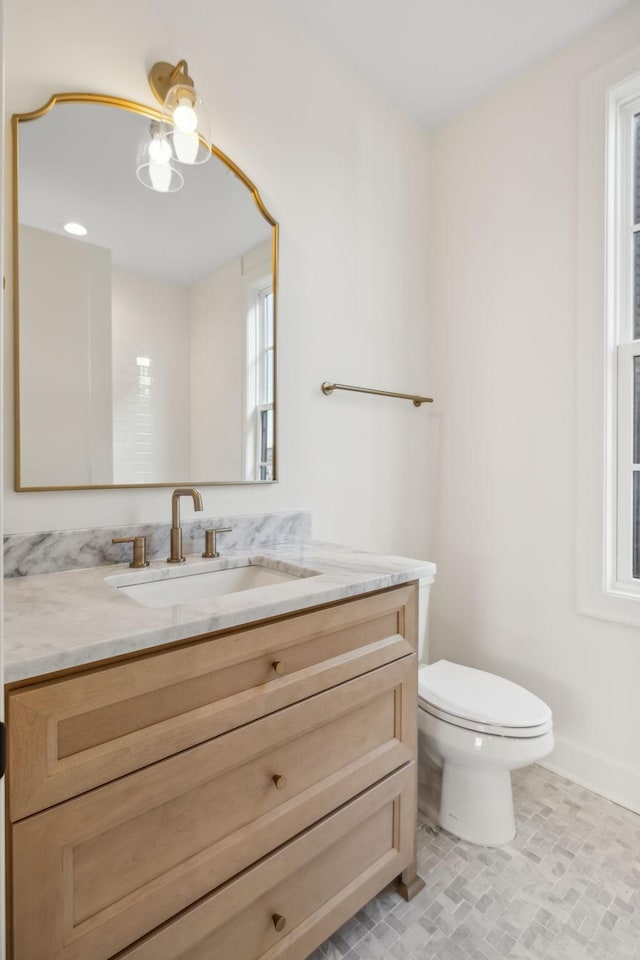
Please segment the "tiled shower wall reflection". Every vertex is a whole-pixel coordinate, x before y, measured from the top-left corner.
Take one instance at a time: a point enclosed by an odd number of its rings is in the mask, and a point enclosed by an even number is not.
[[[189,288],[152,279],[114,269],[112,287],[113,404],[114,483],[154,483],[160,478],[189,476],[190,419],[188,386],[189,380]]]

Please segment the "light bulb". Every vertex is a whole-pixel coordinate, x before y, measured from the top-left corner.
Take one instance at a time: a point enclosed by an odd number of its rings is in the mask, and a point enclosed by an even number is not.
[[[168,164],[151,162],[149,165],[149,174],[153,189],[159,192],[168,192],[170,186],[172,175],[172,169]]]
[[[177,161],[177,165],[197,165],[205,162],[213,155],[210,147],[209,124],[204,105],[187,77],[187,82],[179,82],[167,92],[163,105],[160,127],[163,136],[170,145],[172,152],[171,162]]]
[[[171,158],[171,150],[170,146],[164,138],[156,136],[149,143],[148,151],[149,157],[152,163],[161,164],[168,164]]]
[[[177,160],[182,163],[191,164],[195,162],[198,153],[199,145],[199,138],[197,133],[186,133],[176,129],[173,134],[173,142]]]
[[[188,97],[182,97],[179,101],[173,113],[173,119],[176,129],[182,133],[190,134],[196,131],[197,127],[197,115]]]
[[[156,192],[165,193],[173,193],[181,189],[184,183],[184,177],[173,166],[171,162],[165,163],[160,163],[153,161],[141,163],[136,169],[136,175],[139,181],[146,187]],[[144,149],[145,158],[148,154],[148,144],[145,144]]]

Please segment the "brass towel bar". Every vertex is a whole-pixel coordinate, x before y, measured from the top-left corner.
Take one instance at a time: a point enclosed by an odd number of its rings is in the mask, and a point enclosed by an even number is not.
[[[322,394],[329,395],[335,390],[342,390],[404,399],[411,400],[416,407],[420,407],[422,403],[433,403],[433,398],[394,392],[380,390],[342,384],[332,383],[326,381],[321,384]]]

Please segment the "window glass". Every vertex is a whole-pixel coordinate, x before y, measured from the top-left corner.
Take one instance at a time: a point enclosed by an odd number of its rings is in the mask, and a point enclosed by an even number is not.
[[[640,339],[640,229],[636,230],[634,226],[633,248],[633,328],[633,335],[634,339]]]
[[[640,579],[640,472],[635,471],[633,475],[633,578]]]

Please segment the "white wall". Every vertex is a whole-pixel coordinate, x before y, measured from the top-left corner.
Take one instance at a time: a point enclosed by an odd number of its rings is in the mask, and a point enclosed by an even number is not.
[[[176,482],[189,475],[190,423],[189,382],[189,287],[156,281],[142,275],[114,269],[112,275],[113,426],[114,483],[155,482],[159,476],[173,478]],[[149,366],[139,365],[138,358],[149,360]]]
[[[242,419],[245,370],[245,342],[242,294],[242,260],[238,258],[223,266],[191,288],[189,305],[190,327],[190,404],[193,442],[191,452],[191,469],[186,473],[195,480],[214,476],[221,479],[238,479],[242,477],[243,424]]]
[[[427,451],[430,411],[397,401],[345,394],[323,397],[319,386],[324,379],[428,394],[426,273],[428,142],[423,131],[295,28],[265,0],[180,0],[145,0],[90,4],[83,0],[66,0],[48,5],[36,0],[10,0],[7,12],[7,113],[38,108],[55,90],[101,91],[153,104],[145,74],[156,60],[185,58],[209,106],[214,139],[258,185],[266,205],[280,223],[279,483],[269,487],[210,487],[203,490],[206,511],[217,513],[306,508],[312,510],[315,536],[383,550],[427,556]],[[5,527],[8,532],[165,519],[170,515],[168,490],[17,494],[11,490],[12,453],[7,450]],[[11,351],[6,349],[6,443],[12,444]]]
[[[22,224],[20,228],[21,382],[21,481],[23,486],[81,485],[112,482],[111,435],[111,293],[111,254],[107,249],[69,237],[58,235]]]
[[[627,49],[640,35],[640,4],[635,4],[437,132],[432,143],[432,226],[435,238],[432,265],[432,314],[436,320],[431,347],[439,417],[433,455],[439,470],[435,540],[431,558],[439,564],[432,606],[432,659],[442,656],[504,674],[535,691],[553,707],[559,746],[551,762],[568,775],[640,810],[640,760],[636,736],[640,725],[640,637],[637,630],[576,613],[576,415],[578,196],[578,97],[581,78]]]

